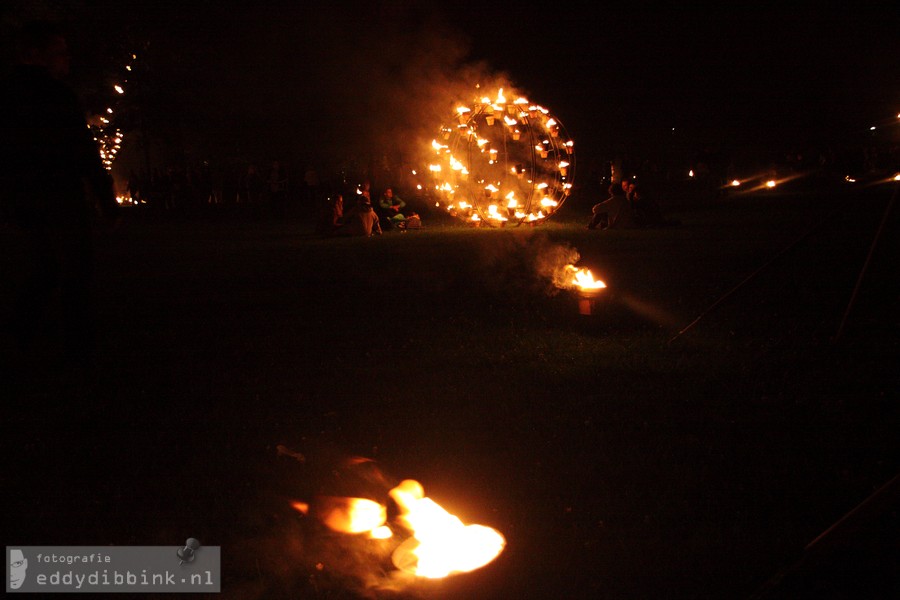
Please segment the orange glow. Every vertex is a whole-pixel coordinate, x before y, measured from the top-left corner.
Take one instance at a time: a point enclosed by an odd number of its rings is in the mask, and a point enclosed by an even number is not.
[[[451,125],[441,125],[437,139],[428,140],[435,165],[429,167],[427,188],[436,190],[443,196],[441,204],[459,218],[470,219],[473,212],[459,212],[449,207],[458,201],[452,195],[465,195],[473,205],[472,209],[491,227],[501,227],[516,214],[517,225],[526,219],[531,220],[529,207],[537,206],[543,196],[550,198],[557,204],[534,218],[545,218],[561,205],[572,189],[571,181],[574,174],[574,144],[568,134],[561,140],[564,129],[558,120],[549,115],[549,111],[504,88],[491,92],[477,86],[478,92],[470,101],[458,100],[452,106]],[[512,191],[515,195],[515,203],[498,212],[491,211],[489,205],[509,196]]]
[[[387,517],[386,507],[370,499],[346,497],[335,497],[326,496],[317,498],[314,507],[314,515],[322,521],[327,527],[338,532],[354,534],[370,532],[384,525]],[[293,502],[292,507],[304,514],[309,514],[310,509],[309,505],[299,502]]]
[[[457,517],[451,514],[431,499],[424,496],[424,490],[418,482],[406,479],[389,493],[401,512],[397,520],[414,535],[394,550],[392,561],[397,568],[415,575],[428,578],[442,578],[455,573],[467,572],[480,568],[495,559],[504,549],[506,542],[504,536],[492,528],[480,525],[466,525]]]

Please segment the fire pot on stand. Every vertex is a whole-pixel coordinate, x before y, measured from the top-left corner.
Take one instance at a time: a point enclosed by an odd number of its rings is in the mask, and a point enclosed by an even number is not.
[[[579,314],[589,316],[593,315],[597,309],[596,304],[599,297],[604,293],[605,288],[577,288],[579,310]]]

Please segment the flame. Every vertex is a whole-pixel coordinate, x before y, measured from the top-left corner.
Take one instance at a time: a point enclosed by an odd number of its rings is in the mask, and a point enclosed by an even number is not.
[[[303,502],[292,502],[291,506],[303,514],[308,515],[312,511],[326,526],[335,531],[352,534],[369,533],[371,537],[384,534],[381,529],[387,518],[386,507],[372,500],[363,498],[323,496],[317,498],[313,506]]]
[[[571,264],[566,266],[566,270],[570,277],[572,284],[584,290],[596,290],[606,288],[606,284],[601,280],[594,279],[593,275],[589,269],[582,268],[580,269]]]
[[[502,221],[506,221],[509,219],[498,212],[498,205],[492,204],[488,206],[488,218],[494,220]]]
[[[476,94],[469,102],[457,100],[453,107],[453,121],[459,124],[441,125],[436,139],[428,140],[435,165],[429,165],[429,181],[424,187],[438,192],[442,196],[440,204],[458,218],[471,219],[472,210],[463,212],[451,207],[455,201],[452,194],[465,194],[472,200],[473,210],[492,226],[502,226],[515,215],[520,224],[527,216],[528,221],[552,215],[571,191],[570,170],[574,165],[574,143],[570,140],[557,142],[554,138],[560,138],[561,125],[546,109],[517,94],[505,92],[504,88],[491,92],[478,85]],[[541,198],[548,198],[557,203],[551,206],[544,202],[542,213],[535,210],[538,216],[532,217],[527,209],[519,210],[522,206],[529,207],[541,202]],[[491,211],[488,204],[506,197],[505,210]],[[502,118],[503,128],[487,127]],[[549,158],[552,152],[554,160],[539,164],[534,160]],[[515,193],[514,202],[509,203],[511,190]],[[522,144],[514,144],[521,139],[526,141]]]
[[[489,563],[501,553],[507,543],[502,534],[492,528],[480,525],[466,525],[457,517],[451,514],[431,499],[424,496],[424,489],[417,481],[405,480],[389,492],[401,512],[397,520],[414,534],[393,552],[392,561],[399,569],[425,578],[442,578],[454,573],[467,572],[477,569]]]

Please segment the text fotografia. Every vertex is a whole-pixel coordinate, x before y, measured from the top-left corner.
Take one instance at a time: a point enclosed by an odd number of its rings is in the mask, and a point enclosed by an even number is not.
[[[86,585],[93,587],[100,586],[176,586],[180,584],[195,586],[216,586],[216,582],[213,578],[211,571],[207,570],[199,573],[181,574],[170,571],[149,573],[145,570],[139,573],[113,571],[105,570],[86,573],[64,572],[58,571],[48,574],[39,574],[35,579],[36,585],[41,586],[68,587],[79,590]]]
[[[221,547],[213,545],[202,545],[197,539],[184,537],[167,546],[7,546],[6,593],[37,593],[48,597],[53,593],[193,593],[208,594],[221,592]]]

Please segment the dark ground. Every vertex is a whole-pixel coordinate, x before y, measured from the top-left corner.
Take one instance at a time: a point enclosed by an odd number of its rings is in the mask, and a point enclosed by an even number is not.
[[[367,239],[319,240],[303,220],[245,222],[232,218],[162,219],[131,212],[118,230],[98,240],[97,292],[103,353],[96,373],[60,367],[54,312],[35,357],[21,358],[4,336],[3,487],[4,545],[178,545],[189,536],[223,548],[223,598],[439,597],[444,598],[879,598],[898,592],[898,492],[891,486],[807,554],[803,548],[900,472],[897,390],[897,214],[893,210],[839,340],[834,339],[893,189],[737,197],[673,211],[680,227],[620,232],[588,232],[578,211],[538,229],[482,231],[433,223],[426,230]],[[506,535],[508,547],[494,563],[474,573],[387,590],[365,589],[368,582],[387,582],[385,552],[376,543],[327,533],[287,505],[320,494],[383,497],[387,487],[406,477],[421,481],[427,494],[467,521],[494,526]],[[571,246],[611,288],[593,316],[580,316],[571,292],[553,294],[533,265],[560,246]],[[3,230],[3,273],[15,273],[15,235]],[[764,269],[713,310],[703,311],[763,265]],[[304,463],[276,451],[278,444],[305,456]],[[12,278],[4,276],[0,292],[7,307]],[[670,339],[702,313],[704,317],[683,335]],[[377,461],[351,466],[352,455]]]

